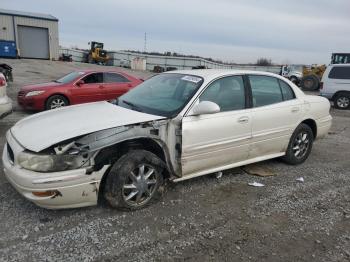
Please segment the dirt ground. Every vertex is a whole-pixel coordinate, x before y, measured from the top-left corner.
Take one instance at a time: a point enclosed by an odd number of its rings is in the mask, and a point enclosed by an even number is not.
[[[264,161],[259,167],[267,167],[276,175],[265,177],[252,176],[239,168],[226,171],[220,180],[210,175],[175,184],[169,184],[162,200],[146,209],[134,212],[123,212],[114,210],[106,206],[99,206],[79,209],[52,211],[39,208],[19,195],[5,179],[0,163],[0,261],[213,261],[350,261],[350,111],[331,110],[334,120],[332,128],[327,138],[315,142],[312,154],[304,164],[297,166],[289,166],[278,160]],[[14,100],[19,87],[25,84],[43,82],[54,79],[76,68],[89,68],[97,66],[84,64],[29,60],[1,60],[14,66],[14,83],[10,84],[8,93]],[[5,132],[17,121],[30,113],[22,111],[15,105],[15,112],[0,121],[0,154],[5,142]],[[265,187],[251,187],[246,184],[254,181],[264,183]],[[147,77],[149,73],[128,71],[136,76]],[[295,180],[301,176],[306,181],[300,182]]]

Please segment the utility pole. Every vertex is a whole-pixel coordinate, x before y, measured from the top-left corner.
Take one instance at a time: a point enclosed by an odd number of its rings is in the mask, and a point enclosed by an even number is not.
[[[148,51],[147,50],[147,34],[145,31],[144,38],[144,52]]]

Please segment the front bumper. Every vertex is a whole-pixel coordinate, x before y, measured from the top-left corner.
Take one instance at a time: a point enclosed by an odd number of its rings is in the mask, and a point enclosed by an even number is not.
[[[14,161],[12,162],[8,153],[7,145],[5,145],[2,158],[4,168],[4,172],[7,179],[16,190],[23,196],[37,205],[46,208],[51,209],[74,208],[95,205],[97,204],[100,182],[104,173],[105,173],[109,166],[104,166],[103,168],[88,175],[86,173],[86,169],[84,168],[73,170],[49,173],[40,173],[24,169],[16,163],[16,157],[18,153],[24,150],[8,133],[7,140],[14,154]],[[35,192],[45,192],[48,191],[53,191],[58,193],[51,196],[37,196],[32,193]]]
[[[40,111],[45,109],[45,102],[46,98],[40,95],[36,96],[27,97],[24,95],[22,96],[18,96],[17,99],[18,104],[23,108],[29,110],[33,110]]]

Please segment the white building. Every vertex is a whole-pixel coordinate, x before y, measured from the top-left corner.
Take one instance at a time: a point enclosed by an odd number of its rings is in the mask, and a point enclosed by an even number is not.
[[[0,42],[12,41],[15,43],[17,50],[19,56],[23,58],[52,59],[57,60],[59,56],[59,42],[58,23],[58,19],[52,15],[44,14],[32,13],[10,10],[0,9]]]

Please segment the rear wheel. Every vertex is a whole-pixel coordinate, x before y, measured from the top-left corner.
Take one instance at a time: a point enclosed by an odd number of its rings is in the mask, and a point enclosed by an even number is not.
[[[343,109],[341,110],[349,109],[350,107],[350,94],[344,93],[340,93],[336,95],[334,99],[334,107],[338,109]]]
[[[304,124],[300,124],[295,130],[291,138],[287,149],[286,154],[282,159],[287,163],[293,165],[295,165],[303,163],[308,157],[311,151],[314,139],[312,130],[308,125]]]
[[[104,193],[105,198],[112,207],[131,210],[140,209],[157,199],[160,195],[163,182],[163,172],[165,165],[162,160],[152,153],[144,150],[134,150],[127,153],[118,160],[113,166],[106,179]]]
[[[68,99],[61,95],[54,95],[50,97],[49,97],[47,101],[45,106],[46,110],[49,110],[58,108],[66,106],[70,105],[69,104]]]
[[[301,81],[300,85],[303,90],[308,91],[314,91],[319,89],[319,84],[320,82],[318,77],[314,75],[307,75],[301,79]]]

